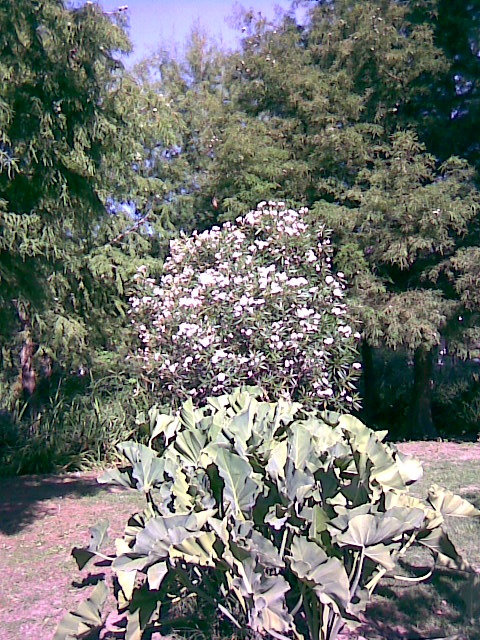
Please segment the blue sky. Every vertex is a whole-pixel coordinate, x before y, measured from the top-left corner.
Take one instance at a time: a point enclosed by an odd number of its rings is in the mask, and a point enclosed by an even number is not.
[[[161,43],[169,45],[178,44],[182,46],[193,24],[198,20],[216,39],[221,38],[224,44],[229,47],[235,46],[237,38],[237,32],[224,20],[233,14],[234,5],[252,8],[268,18],[273,17],[275,5],[287,10],[290,6],[290,0],[253,0],[242,2],[235,2],[231,0],[104,0],[100,3],[105,11],[115,10],[124,4],[128,5],[130,25],[130,36],[134,45],[133,62],[152,51]]]

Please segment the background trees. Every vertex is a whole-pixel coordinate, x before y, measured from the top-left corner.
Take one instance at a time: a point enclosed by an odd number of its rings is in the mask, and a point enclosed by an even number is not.
[[[216,131],[201,192],[214,193],[220,219],[232,219],[245,207],[253,207],[263,191],[265,197],[284,198],[293,204],[307,204],[336,231],[336,266],[349,274],[359,316],[364,322],[364,397],[371,416],[377,383],[369,366],[372,345],[411,352],[414,366],[408,432],[417,436],[435,434],[431,411],[433,349],[448,336],[451,349],[474,344],[473,314],[467,314],[458,279],[462,269],[464,283],[475,281],[474,248],[477,244],[478,196],[474,186],[475,171],[451,152],[472,160],[474,143],[467,145],[460,129],[474,113],[474,82],[464,82],[475,67],[466,49],[475,50],[472,33],[462,38],[455,53],[451,36],[467,18],[464,10],[457,15],[442,2],[336,2],[303,3],[310,8],[304,23],[298,24],[292,11],[271,24],[249,11],[240,16],[244,36],[241,50],[224,59],[223,92],[228,96],[227,119],[215,121]],[[472,106],[470,115],[454,106],[461,99]],[[455,145],[447,143],[450,135],[461,138]]]
[[[133,339],[126,311],[130,284],[137,267],[145,263],[151,274],[158,273],[170,237],[238,217],[263,200],[283,200],[293,207],[307,206],[334,230],[336,267],[349,276],[351,302],[363,324],[364,404],[371,418],[383,413],[371,362],[395,349],[408,351],[415,367],[403,369],[402,380],[410,379],[410,432],[417,435],[434,433],[430,404],[433,355],[440,342],[461,355],[474,355],[478,339],[478,195],[476,189],[478,157],[477,113],[478,73],[477,2],[462,6],[440,0],[300,2],[307,11],[300,23],[292,9],[270,23],[250,10],[238,15],[243,36],[240,51],[226,52],[217,47],[200,27],[194,29],[184,51],[160,52],[137,66],[133,74],[125,72],[119,56],[129,50],[121,10],[107,17],[96,4],[69,10],[59,0],[7,2],[0,9],[0,308],[2,356],[1,390],[5,408],[11,409],[16,399],[27,400],[28,424],[39,426],[38,412],[59,381],[79,383],[124,369],[135,390],[142,388],[132,361],[125,360]]]
[[[17,400],[28,409],[21,409],[30,427],[37,431],[40,406],[49,396],[52,384],[70,377],[87,381],[112,367],[115,358],[126,354],[129,341],[124,291],[140,260],[153,260],[159,253],[159,229],[162,225],[164,186],[161,176],[149,176],[148,160],[158,141],[174,143],[177,119],[161,97],[126,74],[118,57],[131,46],[121,26],[121,12],[107,18],[96,5],[90,4],[68,11],[63,2],[51,0],[44,2],[3,2],[0,12],[0,288],[2,364],[1,389],[3,407],[11,410]]]

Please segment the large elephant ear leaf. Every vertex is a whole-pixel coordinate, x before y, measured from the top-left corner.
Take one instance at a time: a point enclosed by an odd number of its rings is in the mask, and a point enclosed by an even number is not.
[[[163,434],[165,438],[165,442],[168,446],[169,441],[173,438],[178,428],[180,422],[178,418],[171,415],[157,413],[155,416],[155,420],[152,428],[149,443],[151,444],[153,440]]]
[[[302,580],[313,583],[315,591],[320,600],[330,599],[346,607],[350,599],[350,586],[348,576],[342,563],[336,558],[328,557],[321,547],[314,542],[309,541],[297,535],[292,542],[290,564],[292,572]]]
[[[180,410],[180,420],[181,424],[189,430],[195,430],[195,410],[193,406],[192,398],[189,398],[182,406]]]
[[[432,530],[428,530],[418,536],[417,539],[419,543],[431,550],[435,557],[438,565],[450,568],[462,570],[469,570],[471,565],[465,562],[458,552],[447,534],[440,526]]]
[[[206,443],[206,436],[196,428],[191,430],[185,430],[177,435],[174,445],[175,449],[181,457],[182,463],[186,466],[190,467],[194,466],[198,466],[200,455]]]
[[[312,448],[312,437],[308,430],[300,422],[296,422],[290,427],[291,431],[289,458],[292,462],[295,468],[299,470],[303,470]]]
[[[81,570],[96,556],[97,552],[106,540],[107,539],[108,521],[102,521],[89,529],[90,533],[90,543],[88,548],[73,548],[72,554],[75,559],[80,570]]]
[[[102,580],[94,589],[89,598],[82,602],[74,612],[70,612],[65,615],[60,622],[54,636],[53,640],[71,640],[85,638],[99,631],[103,628],[102,612],[108,593],[108,589]]]
[[[411,511],[411,518],[404,514],[405,509],[392,510],[392,514],[385,513],[373,514],[359,514],[349,520],[347,529],[341,533],[335,533],[333,526],[328,526],[338,546],[348,546],[363,549],[364,554],[374,562],[380,564],[389,570],[393,568],[394,564],[391,558],[388,546],[399,536],[403,533],[415,529],[424,521],[424,513],[420,509]],[[331,524],[336,524],[334,519]]]
[[[158,598],[156,593],[150,591],[145,584],[142,588],[134,590],[133,597],[127,615],[127,624],[125,632],[125,640],[140,640],[144,637],[143,633],[145,629],[158,612],[159,606]]]
[[[286,606],[285,599],[285,595],[290,589],[288,582],[280,575],[268,577],[262,576],[262,580],[255,585],[253,597],[254,601],[254,606],[251,612],[249,621],[252,629],[261,633],[267,632],[274,637],[286,638],[284,634],[289,633],[292,628],[293,623],[293,619]]]
[[[131,476],[131,469],[125,470],[115,469],[111,469],[113,470],[108,470],[103,473],[96,479],[99,484],[109,484],[121,486],[128,488],[136,488],[136,485]]]
[[[457,495],[434,484],[430,489],[428,495],[428,499],[430,503],[436,511],[440,511],[445,516],[468,517],[476,517],[480,516],[480,511],[475,508],[473,504]]]
[[[419,480],[423,477],[423,466],[421,462],[413,456],[401,453],[398,450],[395,454],[395,459],[400,475],[407,486]]]
[[[255,504],[258,495],[260,491],[260,487],[252,478],[253,470],[249,463],[238,455],[229,452],[223,449],[218,449],[215,460],[217,465],[220,477],[224,480],[224,502],[229,503],[233,513],[238,519],[244,519],[244,514],[251,510]]]
[[[144,445],[133,442],[124,442],[117,445],[118,451],[127,459],[132,468],[124,471],[116,470],[108,471],[98,478],[98,483],[111,483],[133,488],[146,493],[159,484],[163,482],[164,462],[153,449]]]

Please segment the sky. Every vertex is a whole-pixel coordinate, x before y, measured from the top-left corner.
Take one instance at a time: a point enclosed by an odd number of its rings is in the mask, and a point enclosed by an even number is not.
[[[121,6],[127,4],[130,24],[130,36],[134,46],[134,51],[128,62],[134,62],[153,51],[161,43],[171,46],[175,43],[179,45],[183,45],[188,34],[195,23],[199,21],[202,26],[217,39],[221,40],[226,47],[234,47],[238,38],[238,33],[225,20],[233,14],[234,5],[253,9],[268,18],[274,17],[275,5],[287,10],[290,6],[290,0],[245,0],[241,2],[235,2],[231,0],[103,0],[99,3],[105,11],[111,11],[117,9]]]

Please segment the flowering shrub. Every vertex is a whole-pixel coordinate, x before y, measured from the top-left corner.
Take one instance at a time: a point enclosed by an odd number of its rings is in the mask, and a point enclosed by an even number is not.
[[[331,272],[331,251],[329,234],[325,227],[309,218],[307,209],[287,210],[283,203],[261,202],[255,210],[231,223],[172,241],[160,284],[148,278],[144,267],[137,274],[138,294],[131,298],[131,315],[142,344],[138,354],[144,361],[145,370],[162,400],[191,396],[196,406],[212,393],[226,392],[240,385],[259,385],[272,397],[285,396],[309,406],[350,409],[358,407],[355,383],[361,365],[356,361],[358,333],[354,331],[344,299],[344,274]]]

